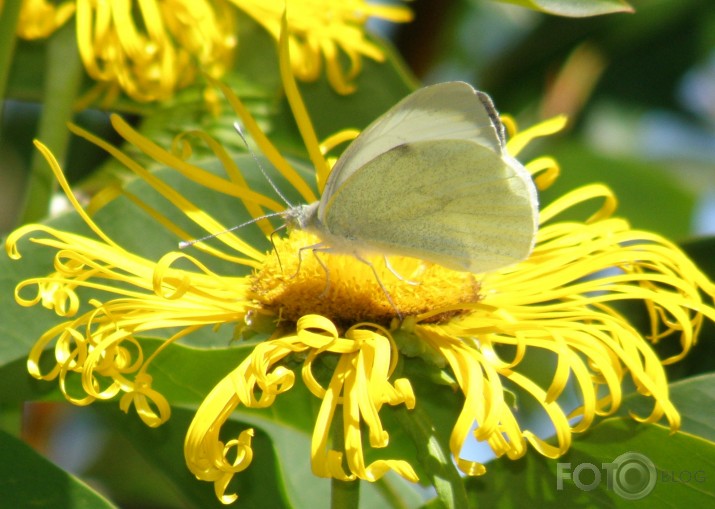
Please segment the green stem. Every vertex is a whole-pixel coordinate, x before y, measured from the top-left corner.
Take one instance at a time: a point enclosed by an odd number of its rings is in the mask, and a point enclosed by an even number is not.
[[[358,509],[359,504],[360,484],[360,480],[352,481],[343,481],[333,478],[331,481],[331,509]],[[333,419],[333,440],[332,445],[333,449],[340,451],[344,451],[344,436],[343,417],[342,406],[337,406]]]
[[[20,11],[22,0],[6,0],[0,10],[0,102],[5,98],[6,89],[14,54],[16,38],[16,29]],[[2,126],[2,115],[4,108],[0,107],[0,130]]]
[[[408,411],[405,407],[401,406],[394,409],[396,416],[402,427],[414,442],[420,462],[429,476],[432,484],[436,489],[438,497],[445,507],[450,508],[475,507],[473,499],[469,504],[464,482],[452,460],[448,448],[442,446],[436,434],[435,427],[428,415],[418,407]]]
[[[62,167],[64,163],[70,134],[65,124],[72,118],[73,104],[78,94],[83,78],[82,65],[77,48],[74,28],[73,24],[66,24],[49,39],[47,51],[43,109],[37,134],[37,138],[51,150]],[[38,221],[47,215],[51,196],[56,189],[57,183],[47,163],[37,150],[33,154],[25,199],[25,206],[22,217],[22,223],[26,223]]]

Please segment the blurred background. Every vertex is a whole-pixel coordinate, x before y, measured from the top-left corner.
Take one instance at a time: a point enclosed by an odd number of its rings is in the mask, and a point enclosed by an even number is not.
[[[562,176],[542,197],[545,202],[583,183],[604,182],[617,192],[620,213],[637,228],[653,230],[681,243],[715,233],[715,11],[712,0],[633,0],[636,12],[580,19],[549,16],[512,5],[484,0],[413,0],[409,4],[416,17],[411,24],[370,23],[371,30],[391,43],[420,82],[425,84],[461,79],[490,94],[501,113],[511,114],[522,128],[560,113],[569,116],[568,130],[530,146],[526,155],[552,154],[561,164]],[[160,478],[119,436],[108,435],[98,423],[102,415],[69,408],[65,405],[39,405],[29,408],[27,438],[66,469],[90,476],[125,500],[132,507],[180,507]],[[34,151],[32,144],[40,118],[40,83],[34,88],[13,88],[12,76],[2,119],[0,146],[0,233],[6,233],[18,225],[23,192]],[[65,167],[70,182],[81,185],[105,155],[72,140]],[[44,53],[44,42],[19,42],[14,76],[33,74],[29,59]],[[104,138],[113,138],[104,112],[88,111],[79,119]],[[130,455],[118,476],[116,464],[106,460],[118,449]]]

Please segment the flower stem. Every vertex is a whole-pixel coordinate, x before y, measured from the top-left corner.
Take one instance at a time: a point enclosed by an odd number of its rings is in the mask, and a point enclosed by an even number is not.
[[[3,4],[0,10],[0,101],[4,100],[7,83],[13,59],[16,37],[16,29],[20,11],[22,0],[6,0]],[[0,107],[0,130],[2,126],[2,112],[4,108]]]
[[[73,24],[67,24],[61,28],[48,40],[43,107],[37,138],[49,147],[62,166],[65,161],[69,136],[66,124],[71,118],[73,111],[73,104],[82,82],[83,74],[81,62],[77,48],[74,28]],[[22,223],[36,222],[48,214],[50,199],[57,185],[56,181],[47,163],[39,152],[35,152],[32,159],[29,179],[25,199],[25,206],[22,217]]]
[[[344,481],[333,478],[331,481],[331,509],[357,509],[359,505],[360,481]],[[343,417],[342,406],[337,405],[333,419],[333,437],[332,448],[339,451],[344,449],[344,440]]]

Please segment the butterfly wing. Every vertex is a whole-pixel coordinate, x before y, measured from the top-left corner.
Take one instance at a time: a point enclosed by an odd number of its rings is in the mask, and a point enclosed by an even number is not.
[[[535,187],[527,170],[513,158],[496,153],[491,147],[466,139],[430,140],[401,144],[377,156],[346,178],[325,204],[323,227],[335,238],[345,240],[353,249],[421,258],[457,270],[485,272],[517,262],[527,257],[533,247],[538,215]]]
[[[317,216],[324,221],[326,204],[348,178],[370,161],[398,146],[419,141],[460,139],[467,140],[488,148],[497,154],[502,154],[504,139],[503,127],[489,97],[463,82],[448,82],[421,88],[405,98],[368,126],[350,145],[335,164],[324,188]]]

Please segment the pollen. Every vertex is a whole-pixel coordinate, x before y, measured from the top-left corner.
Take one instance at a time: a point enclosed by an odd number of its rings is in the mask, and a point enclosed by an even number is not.
[[[336,323],[353,323],[364,321],[389,325],[393,318],[411,316],[442,309],[446,310],[431,317],[430,321],[442,321],[464,312],[460,306],[480,301],[480,284],[475,274],[455,271],[421,260],[399,256],[389,256],[387,264],[383,254],[338,254],[330,251],[329,246],[320,245],[320,238],[303,231],[295,230],[286,238],[275,239],[275,249],[267,255],[263,264],[253,275],[253,293],[261,306],[274,312],[284,320],[295,321],[306,314],[318,314],[328,317]]]

